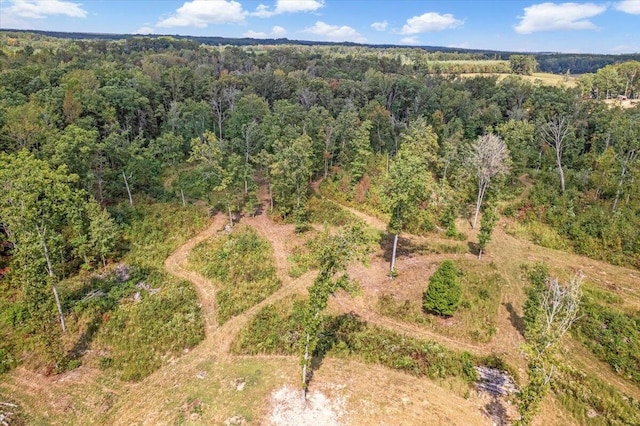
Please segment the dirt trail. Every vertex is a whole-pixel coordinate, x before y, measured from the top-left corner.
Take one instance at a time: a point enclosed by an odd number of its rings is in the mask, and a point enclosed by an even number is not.
[[[209,280],[197,273],[189,270],[185,268],[188,256],[194,247],[200,243],[212,237],[223,228],[225,217],[221,215],[217,215],[209,226],[177,249],[165,260],[164,265],[167,272],[176,277],[192,282],[197,290],[202,308],[205,321],[205,327],[206,335],[209,336],[217,326],[215,287]]]

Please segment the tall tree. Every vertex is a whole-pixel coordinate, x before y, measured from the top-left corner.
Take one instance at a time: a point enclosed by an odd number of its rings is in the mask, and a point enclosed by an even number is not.
[[[475,173],[477,180],[478,189],[475,213],[472,228],[475,228],[482,203],[487,190],[495,177],[508,174],[510,167],[510,157],[508,148],[504,141],[498,136],[492,133],[478,137],[472,146],[469,160],[471,167]]]
[[[565,190],[565,176],[562,163],[564,151],[571,142],[571,124],[568,118],[565,116],[559,117],[557,116],[541,125],[540,132],[543,142],[553,149],[555,153],[556,161],[560,178],[561,188],[563,193]]]
[[[286,144],[282,143],[276,152],[274,161],[271,166],[270,172],[276,204],[282,209],[285,215],[291,212],[299,214],[306,201],[308,184],[312,174],[312,144],[309,135],[303,135]]]
[[[414,217],[422,204],[428,201],[434,184],[433,177],[429,169],[430,164],[435,157],[435,151],[437,147],[437,137],[429,125],[420,132],[414,131],[409,132],[403,136],[403,140],[398,153],[391,164],[386,191],[389,205],[390,219],[388,226],[390,233],[394,235],[390,268],[390,277],[395,276],[395,269],[397,246],[400,233],[404,230],[410,218]],[[423,124],[419,124],[414,128],[421,128]]]
[[[73,189],[78,176],[68,174],[65,165],[53,171],[47,163],[24,150],[12,155],[0,155],[0,187],[3,193],[3,197],[0,203],[0,215],[11,240],[15,245],[15,256],[27,281],[26,286],[40,286],[44,281],[50,285],[58,312],[61,328],[66,332],[66,325],[58,288],[62,268],[67,259],[58,254],[64,253],[69,240],[69,232],[81,228],[78,224],[83,206],[83,192]]]
[[[341,288],[348,291],[352,290],[354,286],[346,272],[347,265],[354,260],[364,261],[369,249],[362,229],[356,226],[340,228],[337,233],[332,236],[326,229],[320,239],[318,256],[319,264],[319,272],[313,284],[309,289],[309,298],[304,318],[304,334],[301,340],[301,370],[303,395],[306,399],[306,392],[309,384],[311,360],[319,339],[323,320],[322,315],[328,303],[328,298]]]
[[[545,266],[537,266],[531,273],[529,278],[531,283],[527,300],[524,307],[525,335],[526,343],[525,347],[529,360],[528,370],[529,376],[529,383],[520,390],[518,407],[521,415],[520,423],[524,425],[530,424],[538,409],[540,402],[548,390],[550,382],[555,374],[557,367],[556,355],[562,339],[578,318],[579,307],[582,295],[582,285],[583,275],[579,272],[574,275],[566,285],[562,285],[557,278],[550,276]]]

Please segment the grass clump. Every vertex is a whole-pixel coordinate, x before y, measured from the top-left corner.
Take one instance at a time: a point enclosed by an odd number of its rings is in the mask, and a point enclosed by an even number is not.
[[[581,372],[567,366],[562,366],[556,378],[551,383],[552,390],[559,401],[573,416],[581,424],[604,426],[614,425],[619,426],[640,424],[640,401],[623,394],[612,386],[593,376]]]
[[[222,238],[206,241],[195,247],[190,256],[189,260],[195,269],[203,273],[206,277],[215,281],[218,289],[216,293],[218,320],[221,324],[258,303],[277,290],[281,284],[277,277],[271,248],[268,242],[260,238],[253,228],[237,226],[232,233]]]
[[[582,316],[576,323],[572,335],[588,348],[601,360],[609,364],[615,372],[639,385],[640,383],[640,313],[631,314],[601,302],[612,299],[601,296],[601,291],[592,291],[586,290],[581,307]]]
[[[372,326],[350,314],[330,316],[325,319],[319,342],[313,356],[320,360],[325,356],[333,356],[354,359],[362,362],[379,364],[415,375],[436,378],[459,377],[470,383],[476,379],[475,361],[471,355],[465,352],[460,353],[452,351],[434,342],[418,340],[377,326]],[[239,354],[255,354],[259,353],[292,355],[298,352],[302,334],[301,320],[305,303],[299,299],[288,299],[278,304],[266,306],[245,326],[232,345],[232,352]]]
[[[501,287],[505,285],[505,280],[495,269],[493,265],[486,265],[470,261],[461,261],[457,263],[460,273],[459,277],[462,294],[460,303],[453,317],[446,321],[442,321],[438,316],[424,312],[421,299],[417,297],[412,300],[398,300],[390,294],[381,295],[376,305],[381,314],[424,326],[434,331],[447,336],[469,340],[473,342],[484,343],[489,342],[496,332],[496,317],[500,302]]]
[[[307,202],[307,217],[310,222],[314,223],[325,224],[333,226],[343,226],[360,220],[337,204],[329,200],[315,196],[310,198]]]

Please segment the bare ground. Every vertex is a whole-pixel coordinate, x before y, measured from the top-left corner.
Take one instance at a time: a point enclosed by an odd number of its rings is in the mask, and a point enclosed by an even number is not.
[[[21,369],[14,371],[0,386],[0,392],[22,396],[23,405],[39,407],[43,418],[68,418],[64,423],[109,424],[174,424],[178,413],[185,413],[190,421],[206,424],[225,424],[234,421],[264,424],[277,412],[282,414],[287,407],[299,407],[286,389],[297,386],[297,358],[276,356],[236,357],[229,353],[231,342],[246,323],[263,307],[290,295],[304,292],[313,281],[314,273],[309,272],[294,280],[288,274],[288,256],[299,237],[291,225],[276,224],[263,213],[243,221],[271,243],[281,288],[262,302],[220,326],[216,320],[215,287],[209,280],[186,268],[188,254],[199,242],[218,236],[226,217],[217,215],[207,228],[181,246],[165,260],[165,268],[170,274],[191,281],[197,289],[205,320],[206,337],[200,345],[138,383],[126,384],[104,378],[100,371],[86,367],[54,377],[46,377]],[[590,280],[605,286],[610,282],[616,282],[613,290],[630,301],[631,306],[640,306],[638,271],[618,267],[578,256],[543,248],[507,235],[499,226],[481,262],[493,262],[509,284],[502,290],[496,336],[488,344],[476,344],[447,337],[418,326],[379,315],[374,305],[381,291],[426,280],[434,264],[445,258],[470,255],[413,255],[399,258],[400,279],[389,282],[387,265],[382,252],[376,254],[368,267],[356,266],[350,268],[350,274],[361,282],[364,295],[354,298],[341,293],[331,301],[330,309],[339,312],[352,312],[368,322],[415,337],[433,340],[453,349],[464,350],[480,355],[494,353],[504,356],[524,374],[525,361],[518,349],[523,340],[514,320],[521,314],[524,297],[523,283],[519,278],[521,264],[545,261],[553,268],[570,270],[579,266]],[[314,376],[311,391],[319,395],[313,410],[325,412],[325,425],[335,420],[339,424],[491,424],[484,412],[487,406],[486,398],[472,393],[468,399],[461,398],[459,391],[423,378],[417,378],[379,366],[341,360],[326,359]],[[577,343],[571,342],[569,346],[575,365],[613,384],[635,398],[640,399],[640,389],[615,375]],[[572,420],[551,400],[547,400],[538,422],[542,424],[571,424]],[[228,386],[229,381],[248,374],[257,376],[263,385]],[[384,231],[385,222],[348,207],[350,212],[364,220],[371,227]],[[233,416],[234,410],[244,406],[260,409],[257,419],[245,414]],[[405,236],[411,241],[447,241],[437,237]],[[198,410],[187,411],[194,403],[190,394],[200,395]],[[264,189],[260,195],[264,206],[268,204]],[[473,237],[471,229],[460,229]]]

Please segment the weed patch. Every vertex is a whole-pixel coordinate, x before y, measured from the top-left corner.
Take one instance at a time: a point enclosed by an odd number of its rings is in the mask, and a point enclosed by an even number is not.
[[[218,320],[221,325],[234,316],[253,306],[277,290],[281,284],[277,277],[271,249],[268,242],[260,238],[252,228],[237,226],[231,234],[222,238],[206,241],[195,247],[190,256],[189,261],[194,269],[199,271],[206,277],[215,281],[218,290],[216,294]]]
[[[601,296],[602,291],[586,291],[581,306],[582,317],[578,320],[573,330],[573,336],[588,348],[601,360],[609,364],[615,372],[639,385],[640,383],[640,313],[633,314],[624,312],[618,308],[604,304],[608,299]],[[615,298],[609,301],[616,303]]]
[[[446,320],[434,315],[425,313],[422,308],[422,300],[398,300],[389,294],[382,294],[378,301],[378,309],[381,314],[425,326],[441,334],[457,338],[461,338],[476,342],[485,343],[491,340],[496,331],[496,316],[499,308],[501,287],[505,285],[505,279],[496,271],[494,267],[475,262],[462,261],[457,263],[462,272],[460,279],[462,290],[462,298],[455,315]],[[428,285],[425,280],[425,290]]]
[[[574,417],[580,424],[599,425],[631,425],[640,424],[640,402],[623,394],[608,384],[593,376],[578,371],[564,366],[551,384],[552,388],[557,398],[561,403]]]

